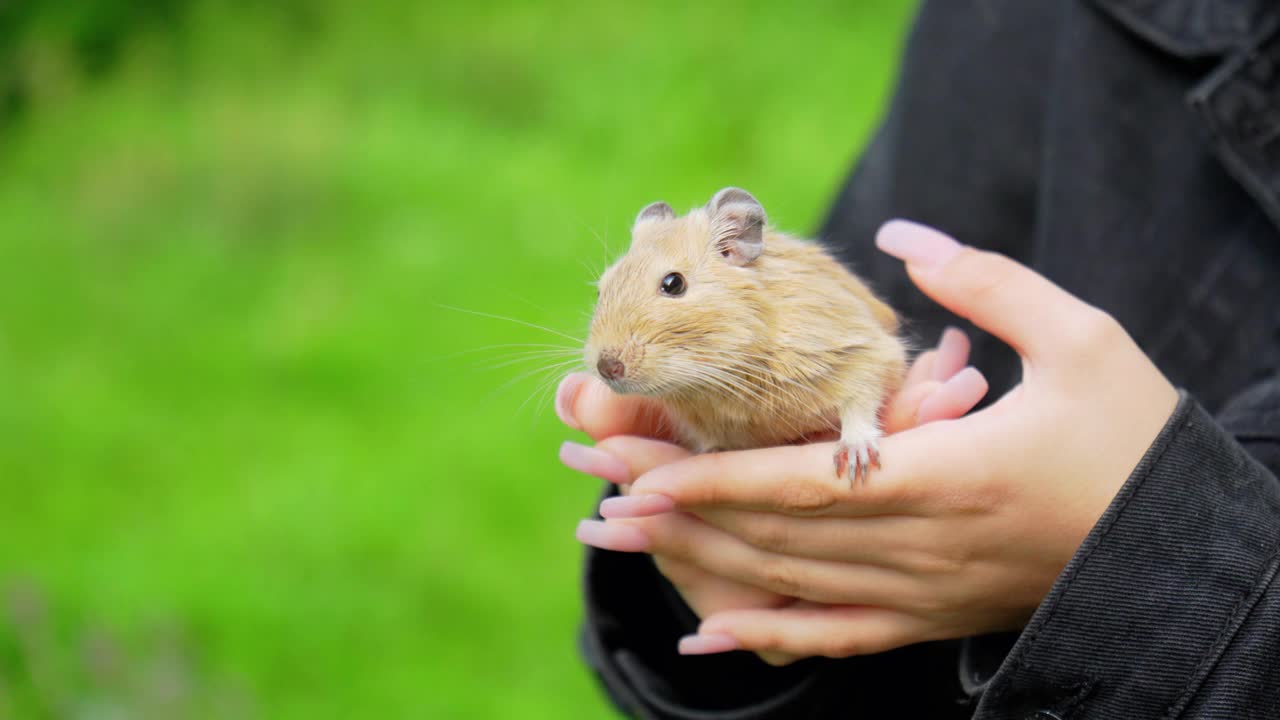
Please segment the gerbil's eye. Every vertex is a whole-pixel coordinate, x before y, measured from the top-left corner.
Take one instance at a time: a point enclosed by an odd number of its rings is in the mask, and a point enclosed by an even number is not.
[[[684,294],[686,290],[686,283],[684,277],[678,273],[669,273],[662,279],[660,287],[662,293],[669,296],[679,296]]]

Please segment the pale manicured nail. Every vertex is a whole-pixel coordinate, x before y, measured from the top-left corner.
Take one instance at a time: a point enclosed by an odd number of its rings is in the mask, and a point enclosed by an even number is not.
[[[591,520],[581,520],[575,534],[578,541],[588,545],[602,549],[623,552],[645,552],[649,546],[649,538],[638,528],[622,524]]]
[[[563,379],[557,390],[555,400],[555,410],[558,416],[564,424],[575,430],[582,430],[573,412],[573,408],[578,394],[584,383],[587,376],[581,373],[574,373]]]
[[[602,479],[615,484],[625,484],[631,482],[630,471],[626,464],[617,458],[604,451],[572,442],[566,441],[561,446],[559,456],[562,463],[570,468]]]
[[[670,497],[660,494],[640,494],[642,495],[620,496],[608,498],[602,501],[599,508],[601,516],[607,518],[628,518],[645,517],[669,512],[675,510],[675,503]]]
[[[882,226],[876,236],[876,245],[880,250],[909,264],[927,268],[939,267],[956,255],[963,248],[956,240],[930,227],[905,220],[891,220]]]
[[[680,639],[678,645],[678,652],[682,655],[699,655],[719,653],[733,651],[739,648],[737,641],[731,635],[719,634],[697,634],[686,636]]]
[[[964,368],[936,389],[920,403],[917,416],[921,424],[941,419],[954,419],[966,413],[984,397],[989,387],[986,378],[975,368],[971,366]]]

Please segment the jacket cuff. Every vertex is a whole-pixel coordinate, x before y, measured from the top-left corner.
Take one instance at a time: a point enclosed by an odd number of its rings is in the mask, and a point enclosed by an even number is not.
[[[969,687],[985,686],[977,717],[1065,716],[1078,713],[1093,717],[1160,717],[1176,715],[1210,672],[1274,576],[1280,556],[1280,483],[1199,405],[1182,392],[1178,406],[1157,439],[1073,557],[988,684],[975,672],[975,662],[963,668]],[[970,642],[970,661],[979,648]]]

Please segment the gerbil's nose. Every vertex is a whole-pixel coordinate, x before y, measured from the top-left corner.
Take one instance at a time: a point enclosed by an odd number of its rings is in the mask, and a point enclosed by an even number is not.
[[[598,371],[603,378],[613,380],[621,378],[625,373],[625,365],[615,357],[601,354],[597,366]]]

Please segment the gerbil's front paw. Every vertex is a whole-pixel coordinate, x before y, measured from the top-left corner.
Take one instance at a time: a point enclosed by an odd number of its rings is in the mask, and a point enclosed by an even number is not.
[[[872,466],[879,468],[880,464],[878,445],[877,439],[873,436],[868,438],[843,438],[838,442],[833,456],[837,478],[843,478],[847,477],[852,485],[869,481]]]

